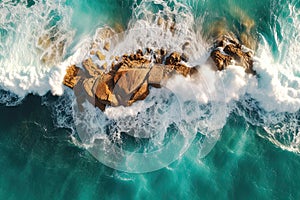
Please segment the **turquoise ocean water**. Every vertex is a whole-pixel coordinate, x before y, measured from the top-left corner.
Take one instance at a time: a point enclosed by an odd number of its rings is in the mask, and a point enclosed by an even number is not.
[[[0,199],[249,199],[300,199],[300,159],[299,155],[300,151],[300,72],[299,68],[300,18],[300,0],[265,0],[261,1],[229,0],[198,1],[194,0],[131,0],[68,0],[64,1],[32,0],[0,0],[0,92]],[[255,62],[257,77],[249,77],[242,72],[231,68],[227,72],[212,75],[222,82],[222,87],[211,86],[205,76],[212,76],[211,72],[202,71],[205,80],[211,92],[207,102],[199,100],[199,106],[191,115],[183,113],[164,115],[159,119],[165,123],[172,123],[164,117],[175,117],[188,121],[190,115],[197,117],[191,121],[196,128],[195,137],[186,152],[168,166],[158,170],[145,173],[128,173],[110,168],[100,162],[86,150],[86,144],[81,143],[76,126],[77,121],[73,105],[74,96],[70,90],[56,83],[62,79],[57,79],[68,64],[82,59],[86,53],[83,49],[78,52],[86,43],[90,44],[99,29],[109,26],[126,32],[118,42],[125,45],[113,46],[115,54],[121,54],[145,45],[156,47],[162,45],[172,50],[187,40],[191,45],[192,54],[190,63],[203,65],[211,44],[209,36],[211,28],[215,22],[223,24],[238,37],[248,29],[250,23],[254,24],[249,32],[257,42]],[[60,40],[65,42],[63,55],[55,57],[54,61],[49,64],[41,63],[41,57],[50,50],[41,48],[38,44],[38,38],[46,34],[55,35],[51,40],[54,50]],[[156,21],[158,16],[176,21],[180,34],[173,36],[162,36],[156,32]],[[200,82],[192,87],[195,96],[201,95]],[[187,101],[182,105],[190,105],[192,101]],[[166,102],[173,109],[171,100]]]

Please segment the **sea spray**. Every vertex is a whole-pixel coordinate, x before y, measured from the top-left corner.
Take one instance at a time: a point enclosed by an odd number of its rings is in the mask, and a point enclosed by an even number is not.
[[[51,79],[56,77],[49,76],[56,71],[51,68],[58,64],[62,59],[66,49],[72,38],[73,33],[70,24],[70,15],[64,14],[72,11],[65,6],[63,1],[55,2],[35,2],[30,8],[22,1],[13,6],[7,6],[5,2],[0,6],[1,10],[0,20],[1,24],[0,63],[0,84],[2,89],[13,93],[22,98],[29,93],[33,93],[43,95],[51,89]]]

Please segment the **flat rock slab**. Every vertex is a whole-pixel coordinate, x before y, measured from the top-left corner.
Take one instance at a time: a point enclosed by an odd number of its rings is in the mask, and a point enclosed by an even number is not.
[[[114,89],[114,93],[116,96],[120,105],[128,105],[129,100],[135,100],[131,98],[134,96],[135,92],[136,93],[146,80],[150,69],[133,69],[123,73],[122,74],[122,75],[116,84]]]

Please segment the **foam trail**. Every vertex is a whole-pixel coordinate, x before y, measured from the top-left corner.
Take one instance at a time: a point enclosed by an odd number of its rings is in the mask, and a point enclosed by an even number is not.
[[[264,131],[257,131],[258,135],[269,140],[275,145],[285,150],[297,153],[300,153],[300,132],[299,128],[300,98],[300,80],[298,62],[300,59],[299,53],[300,23],[300,12],[292,4],[288,4],[286,9],[288,12],[288,16],[279,16],[278,20],[282,37],[276,39],[279,56],[274,58],[271,48],[265,40],[263,35],[261,36],[262,40],[257,52],[258,57],[255,65],[255,69],[259,75],[257,82],[252,82],[251,88],[249,85],[246,91],[248,95],[244,96],[239,103],[237,110],[250,123],[264,129]]]
[[[27,93],[33,93],[43,95],[52,88],[55,90],[55,73],[61,69],[51,67],[58,64],[62,58],[73,34],[70,24],[70,16],[71,10],[64,5],[64,1],[37,1],[29,8],[24,0],[14,5],[2,2],[1,4],[0,27],[1,38],[0,49],[0,85],[2,89],[13,93],[20,97],[24,97]]]
[[[79,112],[76,107],[76,101],[73,102],[73,115],[76,128],[82,142],[80,146],[88,149],[97,157],[109,166],[118,168],[125,171],[144,170],[146,162],[136,161],[137,158],[143,159],[148,158],[132,152],[132,148],[138,152],[143,152],[150,157],[156,151],[160,152],[152,165],[165,166],[168,162],[181,157],[188,148],[197,133],[202,134],[205,142],[199,143],[199,149],[203,148],[200,156],[205,156],[219,138],[221,130],[225,123],[229,112],[224,101],[224,91],[222,79],[234,72],[228,71],[228,75],[219,73],[203,65],[200,69],[201,73],[212,76],[208,78],[202,75],[193,79],[184,78],[177,76],[170,80],[163,89],[151,89],[150,94],[144,101],[136,102],[130,107],[117,107],[106,108],[105,114],[89,104],[84,104],[84,110]],[[194,19],[190,7],[176,1],[169,3],[162,1],[146,1],[135,2],[137,8],[133,10],[133,17],[129,23],[128,28],[124,33],[117,34],[108,27],[99,28],[93,38],[86,40],[86,45],[79,48],[78,53],[70,57],[66,62],[80,65],[81,61],[87,57],[92,57],[97,64],[102,64],[89,52],[93,50],[100,50],[106,57],[105,62],[109,63],[112,55],[121,55],[149,47],[153,49],[165,48],[169,52],[176,51],[190,55],[189,65],[191,66],[195,63],[203,64],[207,57],[207,44],[199,37],[199,33],[194,28]],[[108,41],[111,45],[110,51],[103,51],[103,44]],[[159,7],[158,11],[148,10],[149,6]],[[167,141],[174,142],[175,148],[169,145]],[[231,95],[226,101],[231,101]],[[160,149],[167,149],[167,153]],[[240,71],[241,76],[246,75]],[[143,145],[145,140],[149,141]],[[186,91],[190,91],[189,96]],[[122,147],[118,150],[114,149]]]
[[[92,149],[100,141],[105,141],[105,145],[113,143],[128,147],[124,133],[133,137],[137,136],[134,130],[138,132],[141,138],[151,138],[146,149],[141,150],[139,146],[134,147],[142,151],[153,150],[162,147],[169,128],[175,124],[179,131],[189,139],[194,138],[189,135],[198,133],[208,140],[199,143],[199,157],[205,156],[211,149],[220,136],[221,131],[230,113],[236,111],[252,124],[264,128],[267,134],[258,133],[280,147],[291,151],[298,152],[299,142],[299,136],[298,129],[293,129],[298,123],[297,112],[300,108],[299,71],[296,66],[298,48],[297,44],[299,32],[299,20],[297,12],[290,7],[294,25],[290,24],[294,30],[293,41],[287,48],[283,41],[277,45],[290,59],[280,59],[279,63],[274,59],[270,48],[262,35],[255,59],[254,67],[258,74],[258,77],[246,74],[243,69],[237,66],[230,66],[224,71],[215,71],[209,64],[205,63],[208,57],[208,44],[200,37],[201,27],[194,28],[195,20],[189,7],[176,1],[169,3],[159,0],[154,1],[146,0],[133,3],[135,7],[132,18],[125,33],[117,34],[108,27],[99,28],[93,38],[84,39],[83,45],[79,45],[75,54],[65,61],[62,65],[78,64],[84,59],[90,56],[90,50],[99,50],[105,54],[106,60],[100,62],[112,62],[111,56],[121,55],[149,47],[153,49],[166,48],[169,52],[176,51],[190,55],[190,60],[187,64],[191,66],[199,64],[199,76],[192,79],[175,77],[168,82],[165,88],[172,92],[167,97],[155,89],[151,89],[150,94],[145,101],[137,102],[129,108],[120,107],[114,108],[109,108],[103,113],[86,103],[84,113],[78,113],[73,107],[72,114],[76,125],[85,126],[87,134],[82,138],[82,146]],[[102,50],[105,41],[111,42],[111,49],[107,51]],[[115,152],[109,152],[109,146],[104,151],[115,156],[118,161],[120,155]],[[166,109],[169,111],[167,116],[160,112]],[[183,121],[194,126],[193,128],[184,125]],[[165,98],[170,101],[168,105],[164,105]],[[177,100],[172,101],[172,94],[175,95]],[[63,71],[60,72],[59,78],[63,77]],[[282,34],[287,38],[290,33]],[[98,60],[94,59],[97,64],[101,65]],[[75,99],[72,105],[76,107]],[[184,149],[189,145],[184,143]],[[133,159],[131,154],[127,159]],[[56,83],[62,82],[60,78]],[[196,21],[201,23],[201,18]],[[176,110],[178,105],[181,110]],[[158,107],[154,107],[155,102]]]

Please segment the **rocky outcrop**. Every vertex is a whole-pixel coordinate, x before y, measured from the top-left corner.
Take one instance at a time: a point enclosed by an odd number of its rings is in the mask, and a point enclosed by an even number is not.
[[[169,52],[165,49],[154,50],[147,48],[144,50],[139,50],[129,55],[125,54],[121,56],[111,57],[114,60],[110,66],[107,65],[105,53],[103,53],[98,50],[91,53],[91,57],[85,60],[77,66],[73,65],[68,68],[63,83],[74,90],[78,102],[82,103],[87,100],[103,111],[108,106],[131,106],[134,102],[145,99],[148,96],[150,87],[154,87],[159,88],[163,86],[167,80],[176,75],[187,77],[192,75],[198,72],[197,68],[187,66],[188,56],[177,52]],[[212,49],[210,56],[218,70],[224,70],[230,65],[237,65],[243,67],[247,73],[255,74],[253,67],[253,52],[240,44],[237,40],[228,36],[224,36],[216,40]],[[103,50],[109,52],[109,45]],[[95,63],[93,59],[98,59]]]
[[[236,40],[226,36],[224,36],[217,40],[216,41],[212,51],[211,52],[210,56],[214,62],[218,70],[222,70],[226,69],[227,66],[232,65],[240,66],[244,68],[246,73],[255,74],[255,72],[253,69],[253,55],[252,50],[249,49],[243,46]]]
[[[167,79],[176,74],[179,75],[188,76],[197,71],[196,68],[187,67],[183,60],[188,60],[187,56],[174,51],[168,55],[167,50],[161,49],[154,51],[151,49],[146,49],[145,51],[139,50],[136,53],[128,55],[124,55],[120,58],[116,59],[118,63],[112,63],[108,71],[105,72],[103,66],[97,66],[90,57],[82,62],[82,69],[74,65],[69,67],[63,83],[67,86],[75,90],[76,96],[80,96],[80,102],[83,102],[83,97],[100,109],[104,110],[106,106],[130,106],[136,101],[145,99],[148,96],[150,87],[161,87]],[[99,50],[95,54],[100,61],[106,58]]]

